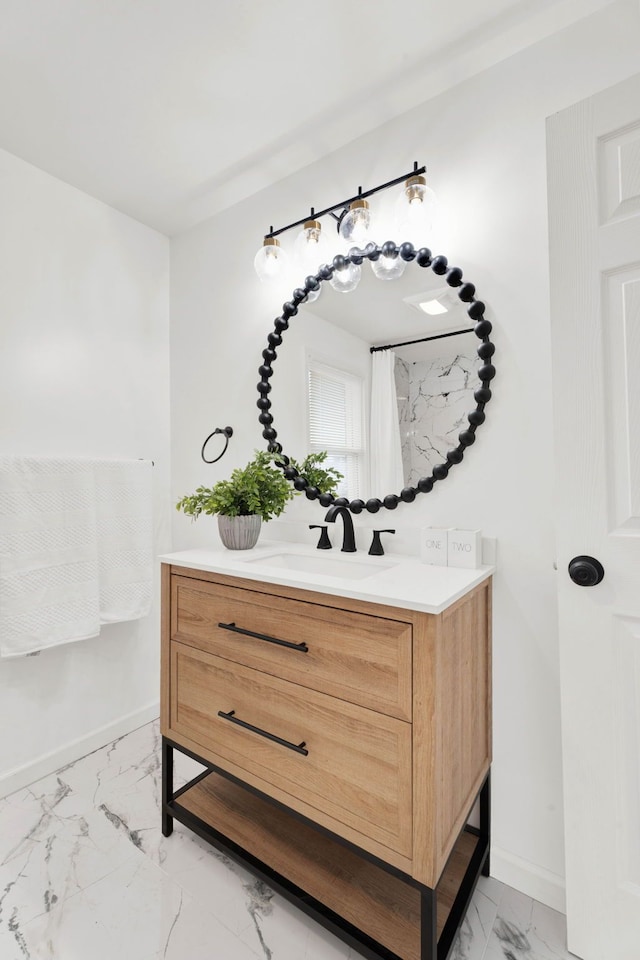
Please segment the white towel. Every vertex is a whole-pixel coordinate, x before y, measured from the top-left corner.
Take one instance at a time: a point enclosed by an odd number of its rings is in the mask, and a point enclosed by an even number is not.
[[[95,636],[99,633],[99,593],[94,472],[90,462],[24,457],[0,457],[0,654],[4,657],[21,655],[51,646]]]
[[[101,624],[138,618],[149,613],[152,591],[152,536],[151,461],[114,461],[0,456],[0,657],[19,656],[60,644],[98,636]]]

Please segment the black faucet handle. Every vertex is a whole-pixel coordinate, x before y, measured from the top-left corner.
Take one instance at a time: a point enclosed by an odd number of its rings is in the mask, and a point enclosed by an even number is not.
[[[317,549],[331,549],[332,547],[328,534],[328,529],[326,525],[322,525],[312,524],[314,525],[309,525],[309,529],[320,529],[321,533],[320,538],[317,545]]]
[[[380,535],[382,533],[388,533],[395,534],[395,529],[385,529],[381,530],[373,530],[373,538],[368,554],[378,556],[384,555],[384,550],[381,542]]]

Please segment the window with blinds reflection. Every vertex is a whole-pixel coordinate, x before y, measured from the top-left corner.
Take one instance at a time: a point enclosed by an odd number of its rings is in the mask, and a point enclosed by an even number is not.
[[[327,451],[326,465],[334,467],[344,475],[336,495],[353,499],[362,495],[365,451],[363,421],[363,380],[357,376],[308,358],[309,452]]]

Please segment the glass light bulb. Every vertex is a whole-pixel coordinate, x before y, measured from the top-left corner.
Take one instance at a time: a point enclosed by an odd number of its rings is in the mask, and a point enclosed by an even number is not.
[[[361,279],[361,266],[353,263],[349,263],[340,269],[335,269],[329,283],[336,291],[344,293],[349,293],[356,289]]]
[[[277,241],[273,242],[271,238],[267,238],[262,246],[258,251],[254,259],[254,267],[258,276],[261,281],[268,281],[273,280],[280,276],[284,270],[288,259],[286,253],[279,245]]]
[[[310,290],[302,303],[309,303],[313,302],[318,299],[320,295],[322,290],[321,284],[316,290]]]
[[[296,239],[294,246],[295,257],[300,271],[308,275],[316,275],[320,265],[330,259],[330,246],[322,232],[321,224],[317,221],[311,220],[305,223],[303,229]]]
[[[369,239],[369,231],[371,220],[370,210],[366,201],[355,201],[342,219],[339,228],[340,235],[349,243],[364,246]]]
[[[406,262],[399,255],[393,258],[381,254],[378,259],[371,262],[371,267],[374,274],[378,279],[391,280],[395,280],[402,276],[406,267]]]
[[[416,176],[408,179],[405,183],[403,191],[396,201],[394,215],[396,228],[398,235],[402,240],[411,242],[417,247],[428,244],[431,240],[437,217],[437,201],[435,193],[424,183],[424,177]]]

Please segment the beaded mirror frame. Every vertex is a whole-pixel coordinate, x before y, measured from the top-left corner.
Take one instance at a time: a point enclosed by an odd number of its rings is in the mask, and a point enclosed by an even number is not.
[[[370,242],[363,250],[355,246],[345,255],[336,255],[330,264],[321,265],[316,275],[306,277],[304,286],[293,291],[291,300],[284,303],[281,315],[274,320],[274,330],[267,337],[268,346],[262,351],[263,363],[259,368],[260,380],[257,386],[258,394],[259,421],[263,428],[262,435],[268,442],[268,451],[279,455],[275,462],[283,471],[285,477],[311,500],[317,499],[322,506],[342,505],[356,515],[364,510],[374,514],[382,508],[395,509],[400,502],[412,503],[418,494],[431,492],[436,482],[444,480],[454,466],[462,462],[465,450],[474,444],[477,430],[485,421],[485,407],[493,395],[489,385],[497,373],[492,360],[496,348],[490,339],[493,324],[484,317],[485,304],[477,298],[474,284],[463,280],[463,271],[457,267],[449,267],[447,258],[441,255],[433,256],[427,247],[417,249],[409,242],[398,244],[388,241],[379,246]],[[305,301],[309,293],[316,290],[333,276],[333,272],[353,263],[359,265],[366,259],[376,261],[381,256],[400,257],[407,262],[414,261],[420,268],[431,268],[434,274],[445,277],[447,284],[456,289],[459,299],[467,305],[467,314],[475,323],[473,332],[481,342],[476,350],[481,363],[477,371],[481,384],[474,392],[475,408],[467,416],[469,426],[458,434],[458,445],[447,452],[445,461],[434,466],[430,476],[420,478],[415,486],[404,487],[399,494],[390,493],[381,499],[376,497],[366,500],[337,497],[314,486],[293,466],[277,440],[269,396],[274,362],[291,318],[296,317],[299,305]]]

